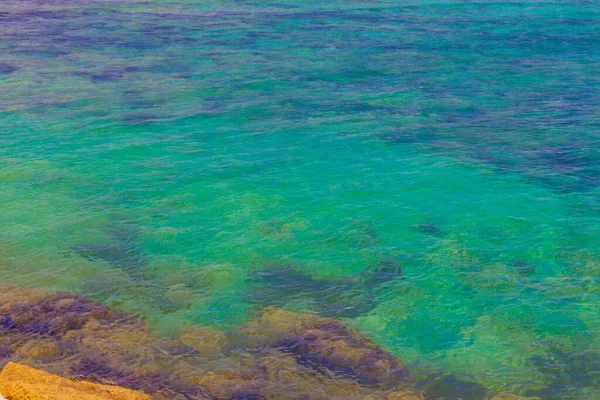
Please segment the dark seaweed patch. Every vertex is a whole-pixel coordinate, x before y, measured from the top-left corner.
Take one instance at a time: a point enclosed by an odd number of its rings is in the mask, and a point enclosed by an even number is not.
[[[146,259],[142,251],[137,242],[139,230],[120,224],[116,223],[105,228],[106,233],[110,236],[107,242],[93,243],[87,243],[71,247],[72,251],[80,256],[90,260],[100,260],[121,269],[132,276],[135,279],[142,279],[144,273],[143,269],[146,264]]]
[[[135,245],[123,243],[107,244],[99,244],[92,243],[83,245],[74,246],[70,249],[82,257],[91,260],[100,260],[112,265],[120,268],[129,273],[134,274],[145,265],[145,258]]]
[[[536,266],[526,261],[522,261],[518,260],[520,261],[514,261],[513,263],[513,267],[516,272],[520,275],[524,277],[530,276],[535,274],[536,272]]]
[[[473,381],[460,378],[454,375],[435,374],[422,381],[417,384],[417,388],[423,390],[427,399],[462,400],[483,400],[487,399],[488,390],[482,385]]]
[[[308,353],[306,354],[302,354],[296,357],[296,361],[301,365],[311,367],[321,372],[328,370],[338,375],[351,379],[358,380],[358,377],[350,366],[339,365],[329,361],[327,358],[321,355],[312,353]]]
[[[567,398],[574,388],[595,387],[600,387],[600,353],[591,351],[573,352],[565,352],[556,347],[552,347],[545,354],[533,356],[529,358],[529,362],[539,370],[548,381],[547,386],[539,390],[528,391],[526,395],[537,396],[544,399],[562,399]]]
[[[228,400],[266,400],[266,398],[258,393],[255,393],[251,391],[238,391],[228,398]]]
[[[120,223],[115,223],[104,228],[108,236],[107,242],[82,244],[69,248],[72,252],[91,261],[102,261],[123,271],[136,282],[137,287],[145,290],[149,300],[154,302],[165,312],[169,313],[179,310],[182,305],[167,298],[164,294],[168,289],[157,282],[155,277],[146,270],[147,261],[145,256],[138,244],[139,229]],[[94,288],[94,292],[103,293],[106,289],[105,284],[99,287],[93,282],[89,285]]]
[[[14,329],[16,326],[15,322],[9,317],[5,317],[1,319],[0,323],[0,327],[4,328],[5,329]]]
[[[360,275],[340,278],[332,280],[315,279],[290,266],[276,266],[251,274],[250,279],[260,285],[250,296],[253,303],[257,303],[267,306],[280,306],[294,299],[312,298],[322,315],[338,318],[354,318],[369,312],[373,307],[375,298],[384,284],[391,282],[402,276],[402,264],[394,258],[386,258],[366,268]]]
[[[183,344],[175,346],[166,348],[165,350],[169,355],[176,356],[195,356],[200,354],[197,350],[192,347]]]
[[[17,22],[21,22],[25,21],[30,22],[34,20],[61,20],[71,18],[76,15],[65,11],[35,10],[30,10],[30,11],[14,13],[4,13],[7,20]]]
[[[327,320],[311,329],[306,330],[297,334],[289,333],[282,333],[275,342],[273,346],[280,351],[294,355],[298,364],[309,367],[321,372],[328,371],[340,376],[355,380],[364,385],[394,385],[408,377],[408,371],[388,354],[364,339],[357,336],[337,321]],[[388,366],[382,369],[374,369],[373,365]],[[344,344],[340,347],[347,350],[337,351],[337,344]]]
[[[131,89],[123,92],[123,102],[129,106],[135,108],[150,108],[162,104],[163,104],[167,101],[163,99],[153,98],[146,97],[146,95],[143,91],[139,90]]]
[[[39,47],[18,48],[12,51],[14,52],[12,53],[19,54],[36,56],[49,57],[59,57],[64,56],[69,54],[69,52],[54,46],[41,46]]]
[[[70,372],[71,376],[79,376],[87,378],[94,378],[104,380],[114,380],[118,377],[119,373],[115,368],[110,365],[108,361],[102,358],[98,357],[87,356],[82,358],[79,362],[71,367]]]
[[[123,117],[123,119],[127,124],[134,125],[138,125],[145,124],[161,120],[164,117],[158,114],[148,113],[131,113],[133,114],[128,114]]]
[[[2,316],[2,328],[9,330],[14,330],[28,334],[52,335],[58,337],[64,335],[66,332],[81,329],[90,318],[112,322],[119,320],[123,321],[130,317],[124,314],[118,314],[99,303],[93,302],[84,298],[64,293],[58,293],[47,297],[38,303],[19,302],[11,304],[10,308],[4,311]]]
[[[6,359],[12,356],[13,352],[11,349],[6,346],[2,345],[0,345],[0,361],[1,363],[2,359]]]
[[[69,46],[81,49],[81,48],[90,49],[102,49],[107,47],[105,46],[114,45],[118,41],[113,38],[101,36],[96,36],[66,35],[66,34],[54,40],[57,43],[63,43]]]
[[[117,42],[116,45],[124,49],[137,50],[148,50],[152,49],[159,48],[161,44],[153,37],[148,37],[141,36],[137,37],[133,37]]]
[[[93,82],[101,82],[114,81],[118,80],[123,79],[124,75],[125,75],[123,71],[103,71],[103,72],[96,74],[91,74],[90,77]]]
[[[91,74],[90,77],[93,82],[103,82],[120,80],[124,78],[126,73],[139,71],[139,68],[134,66],[111,66],[106,68],[99,73],[95,74]]]
[[[437,225],[433,224],[419,224],[418,226],[417,224],[417,229],[421,232],[428,235],[439,237],[444,236],[443,232]]]
[[[214,400],[215,398],[208,393],[207,389],[199,385],[195,385],[195,386],[182,389],[177,391],[177,394],[181,395],[184,398],[188,400]],[[166,390],[161,391],[164,393]],[[171,397],[174,398],[176,397]]]
[[[546,146],[536,151],[539,160],[553,170],[562,171],[576,171],[586,167],[592,164],[594,160],[589,159],[586,154],[586,143],[573,143],[573,144],[554,146]]]
[[[385,258],[379,261],[374,265],[369,266],[361,273],[362,281],[366,286],[371,287],[387,283],[393,281],[393,280],[402,276],[402,264],[394,258]]]
[[[14,72],[18,70],[18,68],[12,65],[5,63],[0,63],[0,74],[9,74]]]
[[[284,266],[280,269],[274,268],[251,274],[250,279],[260,284],[257,290],[250,294],[251,301],[266,306],[281,306],[286,302],[299,298],[313,298],[319,310],[323,315],[335,317],[355,317],[370,310],[370,302],[364,301],[360,294],[357,294],[357,289],[351,280],[325,280],[315,279],[288,266]]]

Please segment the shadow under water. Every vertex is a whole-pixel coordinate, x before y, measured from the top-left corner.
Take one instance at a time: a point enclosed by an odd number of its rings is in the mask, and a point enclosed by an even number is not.
[[[529,357],[528,362],[544,375],[547,386],[537,390],[529,390],[527,395],[537,396],[543,399],[555,400],[566,398],[579,388],[584,387],[598,387],[600,380],[600,353],[592,351],[583,351],[571,352],[562,350],[557,346],[550,346],[549,351],[542,354]]]
[[[402,277],[402,266],[398,261],[392,258],[387,258],[365,268],[360,275],[328,280],[315,278],[303,272],[292,266],[284,265],[275,265],[251,274],[250,280],[256,283],[256,289],[249,292],[248,296],[251,303],[263,306],[276,306],[281,307],[290,301],[311,298],[319,314],[334,318],[354,318],[367,313],[377,305],[377,298],[385,288],[384,285]]]
[[[102,231],[104,240],[93,241],[73,246],[69,249],[77,255],[92,261],[101,261],[118,268],[122,270],[136,280],[140,280],[144,279],[146,274],[144,269],[147,264],[146,258],[141,248],[138,243],[139,237],[139,228],[131,227],[121,223],[112,223],[103,227]]]
[[[162,311],[167,313],[177,311],[181,305],[167,297],[169,288],[159,283],[155,276],[148,271],[148,263],[143,251],[139,244],[139,228],[130,227],[115,223],[107,226],[104,230],[107,236],[105,240],[86,243],[70,247],[70,252],[93,262],[102,262],[123,272],[135,282],[137,290],[144,292],[146,296],[151,296],[147,299],[156,304]],[[107,292],[115,289],[102,282],[100,288],[96,288],[98,282],[89,282],[87,289],[94,291]]]

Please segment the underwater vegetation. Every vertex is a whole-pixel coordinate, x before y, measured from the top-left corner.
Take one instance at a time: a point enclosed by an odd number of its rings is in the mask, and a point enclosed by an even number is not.
[[[123,272],[135,283],[137,289],[145,292],[165,312],[173,312],[180,308],[181,304],[168,298],[167,293],[169,288],[159,283],[154,276],[148,269],[147,259],[140,244],[139,228],[122,223],[111,223],[102,227],[100,237],[96,240],[73,246],[65,253],[67,257],[77,256],[93,262],[99,262]],[[93,280],[86,283],[85,287],[98,293],[103,293],[107,291],[106,282]]]
[[[418,384],[418,388],[422,390],[427,398],[450,400],[479,400],[487,398],[488,390],[482,385],[471,380],[461,379],[453,375],[433,374]]]
[[[0,63],[0,73],[3,74],[9,74],[14,72],[19,69],[18,68],[14,66],[7,63]]]
[[[144,278],[144,268],[147,264],[146,259],[139,245],[139,228],[129,226],[122,223],[114,223],[105,225],[101,231],[105,237],[104,239],[72,246],[70,250],[77,255],[93,261],[99,260],[122,270],[129,275],[138,280]]]
[[[546,386],[537,390],[530,390],[527,394],[539,397],[543,399],[560,399],[568,397],[577,387],[592,388],[600,386],[600,353],[591,350],[575,351],[566,351],[557,346],[548,346],[548,350],[543,353],[529,357],[528,362],[538,370],[543,376],[547,384]]]

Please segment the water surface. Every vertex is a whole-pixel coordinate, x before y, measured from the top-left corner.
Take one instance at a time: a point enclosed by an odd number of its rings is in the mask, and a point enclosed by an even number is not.
[[[600,13],[595,2],[533,1],[339,1],[335,2],[265,1],[145,1],[9,0],[0,5],[0,224],[0,280],[89,295],[113,307],[139,314],[164,335],[191,324],[233,330],[265,306],[275,306],[343,319],[405,361],[416,375],[441,373],[468,377],[490,388],[552,399],[600,398],[600,224],[600,90]]]

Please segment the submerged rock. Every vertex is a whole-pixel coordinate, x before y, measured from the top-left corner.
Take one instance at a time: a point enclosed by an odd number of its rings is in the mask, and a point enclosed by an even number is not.
[[[46,335],[59,337],[70,331],[82,329],[91,317],[109,324],[123,322],[134,317],[125,314],[116,312],[101,304],[81,297],[65,293],[57,293],[42,298],[37,301],[19,301],[6,305],[0,306],[0,328],[20,332],[27,335]]]
[[[154,399],[223,400],[243,399],[312,400],[328,400],[334,398],[353,400],[415,400],[435,396],[447,399],[479,399],[489,395],[486,388],[477,383],[441,375],[422,384],[418,391],[410,380],[408,371],[401,361],[338,321],[313,314],[302,314],[274,308],[265,309],[236,331],[225,333],[206,327],[195,326],[182,329],[173,338],[155,337],[139,317],[113,310],[100,303],[72,294],[25,290],[0,286],[0,366],[11,361],[31,366],[66,378],[117,386],[146,393]]]
[[[323,400],[343,394],[344,398],[362,400],[365,396],[379,392],[375,387],[406,385],[407,372],[399,361],[343,326],[341,322],[308,314],[297,314],[274,309],[266,310],[239,331],[227,334],[207,327],[193,327],[182,329],[176,338],[156,338],[146,327],[144,321],[134,315],[118,312],[90,299],[67,293],[50,293],[3,287],[0,294],[0,360],[2,364],[12,361],[27,364],[62,376],[142,391],[157,399],[250,399],[275,398],[280,400],[303,398]]]
[[[408,371],[400,361],[365,338],[360,337],[343,325],[340,321],[318,317],[311,315],[304,315],[278,310],[271,309],[262,313],[258,318],[247,325],[246,329],[261,336],[265,344],[282,352],[293,355],[299,364],[313,368],[320,371],[327,371],[356,381],[365,385],[379,385],[393,387],[409,377]]]
[[[111,386],[81,381],[77,382],[54,375],[23,365],[11,362],[7,364],[0,375],[0,391],[8,400],[71,400],[75,399],[80,400],[150,400],[149,396],[143,393],[115,386]]]

